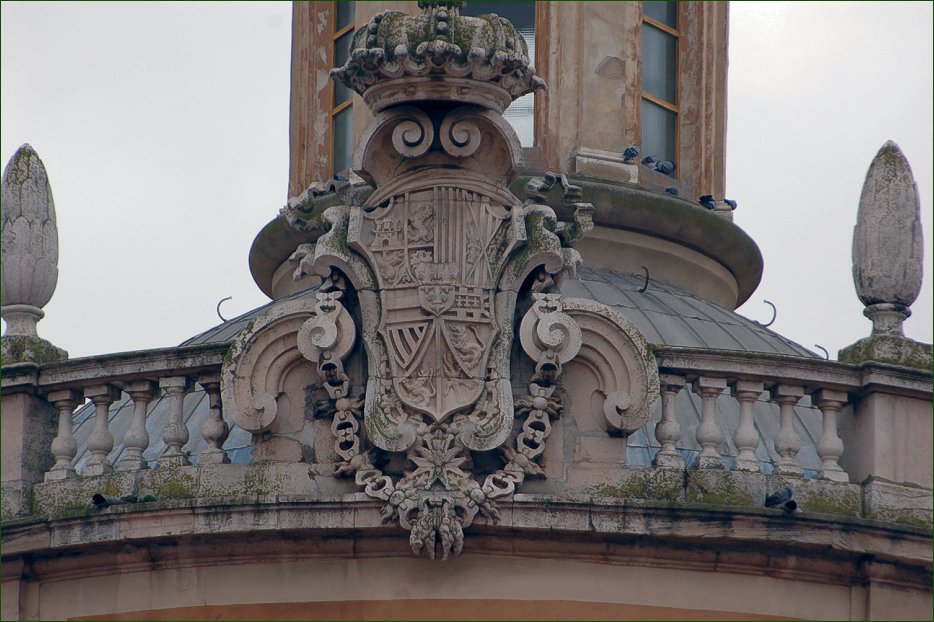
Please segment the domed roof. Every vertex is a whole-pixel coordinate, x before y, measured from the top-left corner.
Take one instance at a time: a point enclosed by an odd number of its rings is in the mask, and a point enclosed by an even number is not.
[[[566,279],[561,286],[562,296],[592,299],[617,309],[639,328],[648,342],[657,346],[671,346],[767,353],[817,358],[815,354],[802,346],[730,310],[673,286],[649,279],[648,287],[641,291],[646,280],[643,274],[627,274],[608,269],[584,267],[578,270],[578,279]],[[255,317],[269,307],[283,300],[295,299],[308,294],[308,290],[272,302],[208,330],[183,342],[182,346],[230,341]]]
[[[803,347],[730,310],[673,286],[649,279],[647,286],[645,275],[584,267],[578,270],[578,279],[566,279],[561,286],[561,293],[568,297],[592,299],[617,309],[641,331],[649,343],[656,345],[778,354],[814,358],[819,357]],[[804,467],[806,476],[812,476],[821,466],[815,447],[820,434],[820,413],[805,397],[795,409],[799,429],[803,431],[802,448],[797,458]],[[309,295],[315,289],[309,289],[281,298],[210,329],[183,342],[180,346],[230,342],[261,313],[276,304]],[[690,391],[682,391],[677,398],[677,416],[684,432],[677,446],[687,465],[693,464],[699,451],[693,432],[701,420],[700,399]],[[777,457],[765,439],[774,437],[778,430],[778,407],[763,396],[754,405],[754,420],[760,439],[756,452],[768,473]],[[627,439],[627,463],[649,465],[659,447],[654,435],[654,418]],[[168,399],[161,397],[150,403],[145,425],[153,441],[144,456],[153,461],[163,450],[162,430],[169,416]],[[76,467],[80,470],[88,457],[87,440],[93,429],[94,404],[89,402],[74,413],[75,436],[79,446]],[[185,396],[183,417],[189,430],[198,431],[209,412],[208,401],[200,387]],[[225,446],[233,463],[248,463],[251,455],[250,434],[234,425]],[[112,431],[121,440],[132,416],[132,401],[125,395],[111,406]],[[718,412],[727,429],[735,429],[740,418],[736,401],[725,395],[718,399]],[[720,451],[730,468],[737,452],[727,437]],[[206,445],[201,435],[193,432],[188,447],[196,456]],[[118,440],[111,457],[118,460],[124,449]]]

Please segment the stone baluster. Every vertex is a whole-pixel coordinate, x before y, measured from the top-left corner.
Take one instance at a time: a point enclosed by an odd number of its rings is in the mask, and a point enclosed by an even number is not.
[[[757,472],[761,470],[761,465],[755,453],[758,444],[759,436],[755,427],[753,415],[753,405],[764,390],[764,383],[741,380],[737,380],[732,386],[732,395],[740,403],[740,422],[734,434],[733,440],[738,452],[734,469],[741,471]]]
[[[189,441],[189,434],[183,417],[184,397],[191,387],[187,377],[169,377],[160,379],[159,385],[166,393],[170,402],[170,415],[163,431],[163,437],[166,447],[159,461],[159,466],[185,466],[190,464],[187,454],[181,449]]]
[[[701,448],[697,464],[697,468],[724,469],[724,461],[718,450],[718,446],[724,436],[716,419],[716,401],[718,397],[727,386],[726,379],[703,377],[698,377],[693,383],[693,391],[702,397],[702,420],[696,431],[696,439]]]
[[[83,398],[81,391],[71,389],[49,392],[47,400],[53,404],[59,412],[58,432],[51,445],[51,451],[55,458],[55,463],[49,472],[45,473],[44,477],[45,481],[61,480],[76,477],[73,461],[77,451],[77,445],[73,433],[72,418],[73,412],[77,405]]]
[[[150,438],[146,428],[146,416],[149,403],[159,394],[159,390],[155,382],[147,380],[128,383],[124,388],[125,392],[132,398],[134,406],[133,418],[130,427],[124,435],[123,443],[125,448],[124,455],[117,465],[117,470],[126,471],[144,469],[148,467],[147,461],[143,458],[143,454],[149,446]]]
[[[210,412],[201,429],[202,434],[208,446],[202,453],[199,459],[199,464],[224,464],[231,463],[227,453],[222,447],[229,434],[230,428],[223,418],[222,411],[220,389],[220,379],[218,375],[213,375],[199,380],[209,399]]]
[[[794,427],[794,407],[804,394],[803,387],[778,384],[771,391],[772,400],[780,404],[780,429],[774,440],[775,451],[779,454],[779,459],[775,465],[776,472],[782,474],[801,475],[803,470],[796,460],[796,456],[801,446],[801,439]]]
[[[843,454],[844,446],[842,441],[837,432],[837,412],[847,401],[847,393],[823,389],[812,394],[812,401],[820,408],[823,418],[823,425],[822,434],[817,447],[818,454],[822,461],[822,468],[818,476],[825,479],[843,482],[849,481],[848,475],[838,463],[839,458]]]
[[[680,439],[681,429],[675,415],[675,399],[686,384],[686,379],[682,376],[663,374],[659,376],[662,395],[662,418],[655,428],[655,435],[662,447],[656,455],[653,464],[658,467],[681,469],[685,467],[683,458],[676,448],[677,443]]]
[[[89,438],[87,444],[90,456],[82,472],[83,476],[92,476],[106,474],[113,471],[112,465],[108,460],[108,455],[114,447],[114,438],[109,429],[109,413],[110,405],[120,397],[120,390],[111,385],[98,385],[89,387],[84,390],[85,397],[91,399],[95,406],[95,420],[94,429]]]

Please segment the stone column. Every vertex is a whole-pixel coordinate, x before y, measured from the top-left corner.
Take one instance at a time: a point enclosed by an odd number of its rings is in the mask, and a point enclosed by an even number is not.
[[[114,438],[109,429],[109,406],[120,397],[120,390],[111,385],[97,385],[85,389],[85,396],[93,401],[95,408],[95,416],[94,429],[87,443],[90,456],[81,474],[87,476],[107,474],[113,471],[112,465],[108,460],[108,454],[112,451],[114,444]]]
[[[147,468],[148,466],[143,454],[149,446],[150,438],[146,428],[146,416],[149,404],[159,393],[156,383],[148,380],[128,383],[125,387],[125,392],[132,398],[134,406],[133,420],[123,439],[125,452],[117,466],[117,470],[137,470]]]
[[[822,434],[817,446],[818,454],[822,461],[822,468],[819,474],[821,478],[844,482],[848,481],[848,475],[837,462],[844,452],[844,445],[837,431],[837,414],[841,407],[847,403],[848,396],[845,392],[826,390],[819,390],[812,395],[812,400],[822,411],[823,425]]]
[[[229,425],[223,420],[219,376],[216,375],[200,379],[199,382],[204,389],[209,399],[210,411],[208,416],[202,426],[201,431],[208,446],[203,450],[199,459],[199,464],[222,464],[231,463],[227,453],[222,447],[228,436],[230,431]]]
[[[58,238],[53,198],[44,165],[31,145],[25,144],[13,156],[4,171],[2,181],[2,243],[0,247],[2,258],[2,303],[0,315],[7,323],[7,329],[2,338],[2,357],[4,365],[25,361],[42,363],[66,359],[68,354],[37,335],[36,324],[44,315],[42,309],[50,300],[57,284]]]
[[[794,407],[804,394],[803,387],[784,385],[779,384],[772,389],[772,399],[780,405],[780,429],[774,441],[775,452],[780,456],[775,465],[776,473],[785,474],[801,475],[803,470],[796,460],[796,456],[801,447],[801,439],[794,427]]]
[[[160,466],[166,465],[175,466],[186,466],[191,464],[187,455],[182,449],[189,439],[189,434],[184,419],[184,397],[191,387],[185,376],[162,378],[158,385],[165,391],[170,402],[170,415],[163,432],[163,437],[166,447],[159,461]]]
[[[659,376],[662,394],[662,419],[655,427],[655,435],[661,446],[653,462],[655,466],[679,469],[684,469],[684,461],[676,446],[681,434],[681,428],[676,418],[675,407],[675,399],[686,384],[685,377],[663,374]]]
[[[759,436],[754,425],[753,410],[753,405],[764,389],[763,383],[741,380],[737,380],[733,385],[732,389],[733,395],[740,405],[740,423],[734,434],[734,444],[738,451],[735,469],[742,471],[759,472],[761,468],[760,462],[756,456],[755,451],[758,444]]]
[[[725,465],[724,461],[718,450],[718,446],[723,438],[723,434],[716,417],[716,400],[727,386],[726,379],[699,377],[693,383],[694,392],[702,397],[702,420],[696,431],[696,439],[701,448],[697,464],[698,468],[722,469]]]
[[[50,471],[46,473],[44,477],[45,481],[66,479],[76,477],[76,472],[73,466],[73,462],[77,449],[76,441],[73,435],[72,416],[77,404],[84,398],[81,391],[67,389],[49,393],[47,399],[59,410],[58,433],[51,445],[51,450],[55,458],[55,463]]]

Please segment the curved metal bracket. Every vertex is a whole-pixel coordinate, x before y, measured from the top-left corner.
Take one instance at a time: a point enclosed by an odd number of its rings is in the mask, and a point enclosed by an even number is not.
[[[644,265],[641,266],[645,274],[645,281],[642,287],[638,291],[643,294],[647,289],[650,281],[650,276],[648,268]]]
[[[216,308],[216,313],[223,323],[229,321],[221,315],[220,308],[222,303],[228,300],[232,300],[232,295],[227,297],[223,298],[217,303]]]
[[[830,358],[829,353],[826,348],[818,344],[814,344],[814,347],[822,351],[824,355],[825,360],[829,360]]]
[[[763,302],[769,305],[772,309],[772,317],[769,322],[764,324],[757,321],[753,321],[757,324],[765,328],[770,327],[775,321],[777,317],[777,309],[775,305],[771,301],[767,300],[763,300]]]

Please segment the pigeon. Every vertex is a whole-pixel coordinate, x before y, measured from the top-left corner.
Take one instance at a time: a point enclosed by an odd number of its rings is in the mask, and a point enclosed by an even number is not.
[[[629,162],[633,160],[637,157],[640,152],[640,148],[635,145],[631,145],[624,150],[623,154],[624,162]]]
[[[664,190],[665,193],[675,196],[679,196],[679,192],[677,188],[675,187],[669,187]]]
[[[698,201],[702,206],[710,210],[714,210],[716,207],[716,202],[712,195],[702,195]]]
[[[670,161],[660,161],[655,166],[655,170],[663,174],[667,175],[671,175],[675,170],[675,164]]]
[[[641,164],[648,166],[653,166],[659,161],[658,157],[654,156],[647,156],[641,160]]]
[[[765,502],[765,507],[770,508],[780,508],[788,512],[794,512],[797,508],[797,503],[793,498],[793,491],[791,487],[786,487],[766,497]]]
[[[737,206],[737,202],[734,200],[724,198],[724,203],[729,206],[731,210],[735,210]]]

